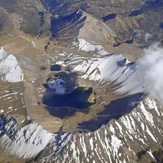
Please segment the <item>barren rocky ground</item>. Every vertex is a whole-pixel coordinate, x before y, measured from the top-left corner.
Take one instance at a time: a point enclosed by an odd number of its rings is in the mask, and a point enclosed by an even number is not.
[[[159,101],[151,99],[138,90],[131,95],[127,92],[123,93],[116,93],[116,90],[123,85],[123,79],[121,82],[121,76],[130,76],[127,71],[134,73],[132,67],[128,66],[126,59],[130,61],[130,65],[134,65],[137,60],[142,57],[144,49],[153,43],[158,41],[162,47],[163,33],[162,23],[163,3],[161,0],[154,1],[130,0],[123,1],[105,0],[100,1],[88,0],[81,1],[75,0],[62,1],[46,0],[27,1],[9,0],[0,0],[0,45],[9,54],[13,54],[16,58],[23,74],[23,80],[15,83],[2,80],[3,74],[1,78],[0,92],[1,136],[0,140],[2,148],[1,149],[0,161],[5,162],[27,162],[90,162],[94,163],[105,162],[148,162],[162,162],[163,153],[162,146],[163,125],[162,120],[163,110]],[[77,108],[75,104],[70,105],[68,111],[64,107],[59,109],[54,113],[55,107],[52,101],[48,107],[44,99],[56,99],[60,100],[60,96],[56,96],[54,92],[49,91],[49,84],[48,88],[44,86],[48,81],[52,81],[52,85],[56,89],[70,91],[69,94],[76,98],[79,96],[79,103]],[[61,71],[50,71],[51,65],[61,64]],[[15,130],[10,132],[10,127],[4,130],[3,124],[14,124]],[[25,145],[29,145],[33,150],[30,154],[26,151],[22,154],[21,147],[28,149]],[[74,73],[76,75],[75,88],[71,85],[74,81],[68,76]],[[71,80],[70,84],[66,85],[62,88],[59,83],[53,83],[53,81],[57,81],[65,83]],[[102,80],[107,73],[115,80]],[[71,86],[73,91],[80,87],[79,92],[73,96],[71,93]],[[64,118],[56,115],[61,109],[65,109],[61,114],[65,114]],[[14,159],[7,153],[21,158],[20,160]],[[115,65],[113,63],[117,66],[113,72],[109,74],[109,72]],[[103,75],[103,69],[109,65],[109,66]],[[86,107],[87,102],[92,104],[88,107]],[[60,77],[60,73],[66,73],[68,77],[65,74]],[[64,101],[70,97],[65,95]],[[16,121],[9,118],[10,116],[14,117]],[[21,149],[16,154],[16,148]],[[79,105],[85,109],[78,109]],[[13,141],[8,141],[7,136]],[[33,127],[37,122],[38,126]],[[4,123],[4,117],[7,117]],[[125,61],[125,65],[121,64]]]

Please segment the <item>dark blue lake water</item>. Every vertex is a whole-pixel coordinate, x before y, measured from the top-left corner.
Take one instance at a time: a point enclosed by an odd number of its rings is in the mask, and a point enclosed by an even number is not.
[[[50,71],[60,71],[62,68],[60,65],[56,64],[54,66],[53,64],[50,68]]]
[[[160,28],[163,29],[163,22],[160,23]]]
[[[79,88],[75,88],[74,91],[69,94],[63,95],[56,95],[51,89],[47,89],[47,90],[44,95],[43,99],[43,103],[46,107],[47,109],[50,113],[51,114],[58,117],[63,118],[67,116],[70,116],[77,111],[88,111],[89,107],[94,104],[88,101],[88,99],[92,92],[92,88],[86,89],[82,87],[77,87]]]
[[[141,15],[139,14],[142,14],[142,9],[138,10],[136,10],[132,11],[129,15],[129,17]]]
[[[110,14],[109,14],[103,17],[102,18],[104,22],[110,20],[115,19],[116,18],[116,14],[114,13]]]

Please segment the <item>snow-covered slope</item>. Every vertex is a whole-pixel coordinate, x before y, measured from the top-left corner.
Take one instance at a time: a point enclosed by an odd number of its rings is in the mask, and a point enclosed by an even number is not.
[[[120,93],[127,93],[132,94],[139,93],[144,91],[143,79],[138,71],[136,71],[137,67],[136,63],[128,61],[123,55],[119,54],[111,54],[105,50],[105,48],[100,45],[96,44],[92,44],[88,42],[83,39],[79,38],[78,41],[73,43],[73,48],[77,48],[79,52],[79,54],[81,53],[81,55],[76,55],[75,54],[67,55],[67,58],[61,59],[60,60],[64,60],[63,64],[62,65],[71,67],[73,72],[80,74],[80,77],[84,79],[88,79],[93,81],[97,81],[102,83],[105,82],[109,83],[114,82],[115,85],[118,84],[120,85],[117,87],[115,92]],[[61,63],[62,62],[58,61],[57,63]]]
[[[143,161],[145,155],[146,162],[156,161],[156,158],[154,152],[161,148],[162,134],[163,134],[162,125],[163,116],[161,108],[155,101],[146,97],[130,114],[125,115],[118,119],[113,119],[105,125],[93,132],[81,133],[64,133],[60,131],[53,134],[46,131],[40,125],[35,123],[31,123],[21,128],[17,124],[16,120],[14,118],[1,116],[1,133],[0,144],[7,153],[20,158],[34,158],[39,155],[35,161],[38,162],[66,162],[82,162],[86,163],[89,162],[97,163],[108,162],[122,162],[133,163],[138,161]],[[116,93],[124,93],[135,94],[143,91],[143,81],[137,79],[136,68],[136,64],[129,61],[119,54],[109,55],[102,46],[94,45],[82,40],[79,45],[79,52],[87,51],[87,55],[83,56],[75,55],[66,55],[67,59],[63,62],[63,66],[70,66],[74,72],[77,72],[81,78],[88,79],[97,82],[107,83],[107,85],[113,82],[118,85],[115,90]],[[2,57],[6,57],[4,51]],[[135,83],[129,83],[135,79]],[[135,105],[133,102],[129,105]],[[74,48],[78,48],[76,44]]]
[[[162,126],[163,116],[162,109],[158,102],[147,97],[137,105],[131,101],[130,105],[136,106],[134,110],[131,113],[124,115],[118,119],[112,119],[107,124],[103,125],[95,131],[91,132],[91,131],[81,133],[77,132],[71,133],[66,133],[59,131],[53,134],[46,131],[40,125],[35,123],[31,123],[21,128],[17,124],[14,118],[6,117],[1,116],[1,129],[0,127],[1,134],[0,143],[6,152],[14,156],[22,158],[36,158],[34,162],[59,162],[68,162],[101,163],[105,162],[116,163],[152,162],[157,160],[155,153],[157,150],[162,149],[162,140],[163,130]],[[79,38],[78,43],[74,44],[72,48],[78,50],[78,54],[69,54],[59,55],[57,62],[66,67],[70,67],[72,71],[78,73],[78,76],[84,79],[91,80],[95,82],[104,83],[108,86],[111,83],[116,85],[114,93],[121,94],[127,93],[130,94],[136,94],[144,91],[144,84],[137,71],[137,67],[136,63],[133,63],[124,58],[121,54],[114,54],[110,55],[100,44],[93,45]],[[61,83],[52,83],[56,91],[56,86]]]
[[[105,162],[114,163],[125,163],[123,162],[130,163],[139,162],[143,161],[148,163],[156,160],[154,152],[161,148],[162,138],[163,131],[162,126],[163,115],[158,104],[154,101],[146,97],[135,109],[133,112],[120,118],[119,120],[114,120],[110,121],[107,125],[102,126],[101,128],[94,132],[82,133],[77,133],[73,135],[72,139],[63,150],[62,154],[56,156],[53,150],[50,151],[49,158],[46,154],[51,150],[49,149],[45,150],[38,160],[38,162],[42,162],[44,159],[45,154],[47,162],[54,162],[58,163],[63,162],[65,163],[70,162],[74,162],[78,163],[82,162],[87,163],[101,163]]]
[[[14,82],[18,82],[23,80],[23,74],[21,69],[14,55],[10,54],[9,54],[3,50],[3,49],[1,46],[0,53],[0,77],[1,81]]]
[[[33,71],[32,76],[27,69],[28,81],[24,84],[23,82],[12,84],[7,82],[18,82],[23,80],[23,73],[15,57],[11,54],[6,53],[1,47],[0,54],[0,77],[2,82],[0,93],[1,114],[6,114],[0,116],[0,147],[7,153],[13,156],[28,159],[34,159],[33,162],[48,162],[96,163],[114,162],[121,163],[134,163],[138,162],[142,163],[163,162],[157,158],[155,154],[159,149],[162,153],[163,145],[163,111],[157,100],[153,100],[145,96],[145,98],[139,98],[134,101],[131,100],[127,105],[132,106],[132,111],[130,110],[119,117],[110,117],[104,113],[100,115],[92,111],[94,106],[85,115],[78,112],[69,120],[52,122],[52,117],[46,113],[40,102],[43,94],[42,87],[38,97],[36,97],[38,85],[42,85],[42,79],[38,79],[47,76],[49,64],[55,61],[65,66],[65,70],[77,73],[80,82],[85,86],[91,85],[93,88],[91,99],[97,101],[96,109],[100,112],[113,98],[118,104],[115,109],[120,112],[126,107],[121,101],[126,95],[140,93],[144,92],[144,78],[137,67],[138,64],[129,61],[120,54],[110,54],[108,49],[113,47],[117,48],[126,43],[131,44],[136,42],[135,37],[142,37],[143,33],[149,32],[151,36],[151,41],[161,38],[156,36],[152,28],[163,32],[159,27],[159,22],[162,29],[162,18],[160,14],[155,16],[154,12],[150,14],[148,6],[141,9],[142,4],[140,0],[136,2],[132,0],[121,3],[114,0],[105,4],[105,2],[95,2],[91,0],[79,7],[72,1],[73,7],[67,0],[65,4],[60,1],[55,2],[52,0],[41,0],[43,6],[37,1],[29,0],[27,4],[23,0],[19,1],[8,2],[13,5],[7,5],[7,11],[11,8],[13,13],[8,15],[15,18],[14,22],[30,33],[34,30],[39,38],[30,40],[35,40],[35,44],[32,43],[35,49],[43,49],[47,52],[41,56],[42,52],[38,51],[38,59],[39,63],[31,66],[28,64],[35,54],[30,48],[31,55],[26,65],[24,58],[28,58],[28,46],[21,48],[22,64],[25,69],[27,65],[29,70],[38,69],[38,71]],[[57,123],[63,124],[63,131],[66,124],[68,129],[72,123],[78,121],[78,117],[91,116],[88,118],[94,118],[98,122],[98,116],[103,117],[102,125],[98,125],[95,131],[89,131],[89,129],[80,132],[64,133],[62,130],[55,133],[49,133],[41,126],[31,120],[22,122],[22,118],[27,118],[26,106],[27,107],[37,116],[38,112],[43,115],[37,117],[46,122],[44,126],[51,126],[58,129]],[[64,86],[67,81],[54,78],[54,80],[49,80],[48,87],[54,90],[56,94],[64,95],[67,90]],[[100,17],[105,16],[109,16],[106,10],[115,13],[115,20],[108,20],[109,25],[80,10],[76,12],[76,7],[85,9],[91,13],[97,13],[96,10],[102,13],[94,14]],[[24,101],[24,97],[31,96],[33,100]],[[157,20],[158,17],[158,22],[149,24],[150,20]],[[10,35],[8,28],[3,35]],[[151,16],[147,17],[140,12],[145,12]],[[24,87],[30,91],[24,94]],[[32,22],[28,16],[33,14]],[[16,8],[12,7],[16,4],[20,4]],[[97,98],[106,96],[105,101],[101,98]],[[18,21],[19,15],[24,12]],[[29,45],[21,40],[22,44]],[[156,81],[160,71],[157,72]],[[27,101],[32,107],[27,106]],[[163,90],[157,87],[157,91]],[[110,112],[114,112],[114,106]],[[74,41],[71,46],[70,40]],[[158,65],[163,65],[161,61]],[[153,76],[149,73],[149,77]],[[104,118],[108,118],[106,122]],[[48,41],[49,34],[51,35]],[[28,38],[32,37],[29,34]],[[44,45],[45,41],[48,44]],[[93,123],[94,127],[97,124]],[[143,30],[138,31],[139,28]],[[21,124],[22,128],[18,125]],[[39,23],[41,27],[38,27]],[[16,33],[14,28],[14,34]]]
[[[125,115],[118,119],[113,119],[94,132],[80,133],[75,133],[63,150],[62,154],[55,155],[54,150],[46,149],[36,162],[43,162],[45,155],[48,162],[63,162],[67,163],[68,162],[101,163],[105,162],[114,163],[121,163],[152,162],[158,161],[156,154],[159,149],[162,149],[162,140],[163,130],[162,123],[163,117],[162,108],[158,101],[145,97],[130,114]],[[101,55],[100,51],[105,49],[100,46],[91,44],[85,41],[79,40],[78,44],[74,44],[76,49],[77,47],[80,55],[70,54],[71,55],[65,54],[62,62],[58,61],[65,67],[70,66],[74,72],[77,72],[81,78],[108,84],[112,83],[116,84],[115,93],[122,94],[126,93],[131,94],[139,93],[144,91],[144,82],[137,71],[136,63],[132,63],[119,54],[110,55],[106,51],[105,55]],[[130,105],[134,105],[131,100]]]
[[[19,127],[16,121],[16,119],[10,116],[0,116],[0,122],[1,126],[0,130],[1,136],[0,140],[1,148],[3,148],[7,154],[10,154],[16,157],[22,158],[25,159],[33,158],[36,156],[43,150],[51,143],[53,145],[53,149],[56,153],[60,151],[70,139],[72,134],[59,132],[55,134],[50,133],[43,129],[40,125],[35,123],[31,123],[27,125],[22,128]]]

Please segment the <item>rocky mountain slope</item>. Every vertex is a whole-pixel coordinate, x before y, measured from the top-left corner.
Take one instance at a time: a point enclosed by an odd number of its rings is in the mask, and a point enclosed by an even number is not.
[[[0,100],[0,161],[5,162],[77,162],[90,162],[94,163],[107,162],[139,163],[163,162],[163,108],[160,100],[151,97],[151,93],[146,90],[146,82],[141,69],[142,62],[144,58],[140,58],[149,51],[144,49],[156,41],[160,43],[160,49],[162,44],[162,11],[163,4],[161,0],[151,1],[138,1],[140,0],[120,1],[82,1],[73,0],[64,2],[49,0],[26,1],[8,0],[1,0],[0,3],[0,44],[3,48],[0,51],[0,77],[1,81],[0,92],[1,95]],[[162,57],[159,53],[159,48],[155,46],[155,51],[159,57],[162,62]],[[152,61],[150,67],[157,62]]]

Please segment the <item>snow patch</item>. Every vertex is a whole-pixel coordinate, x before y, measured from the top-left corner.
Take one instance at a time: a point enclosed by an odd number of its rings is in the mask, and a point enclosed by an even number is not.
[[[64,86],[62,85],[66,82],[61,79],[56,79],[56,80],[49,82],[48,83],[48,87],[55,90],[57,94],[61,94],[59,95],[65,94],[66,91],[65,90]]]
[[[77,42],[73,42],[73,46],[80,48],[79,49],[79,51],[92,52],[96,52],[101,55],[105,55],[109,54],[104,48],[103,46],[97,44],[97,45],[92,44],[81,38],[78,38],[78,42],[76,43]]]
[[[22,158],[31,158],[35,156],[45,148],[49,143],[52,140],[53,134],[50,133],[45,130],[39,125],[35,123],[32,123],[24,127],[19,130],[18,131],[14,139],[8,139],[10,138],[6,135],[5,134],[1,137],[0,142],[3,147],[8,154]]]
[[[154,126],[153,115],[149,112],[147,111],[142,101],[140,104],[140,108],[142,112],[144,115],[144,116],[149,123],[153,126]]]
[[[23,74],[21,69],[20,66],[19,66],[15,56],[4,51],[4,50],[1,46],[0,53],[0,78],[2,81],[9,82],[19,82],[23,80]]]
[[[134,94],[138,93],[143,92],[143,82],[141,78],[137,77],[136,68],[136,64],[131,62],[127,60],[120,54],[114,54],[116,55],[106,56],[102,58],[93,58],[85,57],[82,61],[78,60],[70,62],[69,65],[72,65],[73,69],[73,71],[81,74],[81,78],[88,79],[93,81],[108,82],[115,82],[115,84],[121,84],[117,88],[115,92],[118,93],[125,93]]]
[[[111,145],[116,156],[117,154],[118,156],[118,151],[119,149],[122,145],[122,141],[115,136],[116,135],[111,135]]]

